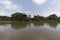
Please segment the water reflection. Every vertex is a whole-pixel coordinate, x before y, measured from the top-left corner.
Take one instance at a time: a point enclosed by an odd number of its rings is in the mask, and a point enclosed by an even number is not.
[[[58,27],[56,26],[60,23],[56,22],[33,22],[34,26],[38,26],[39,27],[44,25],[45,23],[51,27]]]
[[[34,26],[39,26],[37,27],[44,25],[44,22],[33,22]]]
[[[38,23],[31,23],[31,22],[11,22],[11,24],[7,24],[5,25],[3,24],[3,25],[2,24],[0,29],[0,40],[60,40],[60,24],[58,23],[55,24],[55,23],[52,23],[50,24],[50,23],[43,23],[41,24],[41,23],[38,24]],[[3,32],[2,30],[4,30]],[[52,25],[53,24],[53,25]],[[3,25],[4,25],[4,26]]]
[[[47,22],[47,24],[51,27],[56,27],[58,23],[59,24],[58,22]]]
[[[6,22],[2,21],[2,23],[0,20],[0,25],[3,25],[11,23],[10,22]]]
[[[23,28],[27,26],[28,22],[11,22],[12,29],[13,28],[18,29]]]
[[[39,23],[41,22],[11,22],[11,27],[17,29],[23,28],[28,26],[29,27],[39,27],[44,25],[45,24],[49,25],[51,27],[58,27],[56,26],[60,23],[57,22],[53,22],[52,23],[50,22],[45,22],[47,23],[43,22]]]

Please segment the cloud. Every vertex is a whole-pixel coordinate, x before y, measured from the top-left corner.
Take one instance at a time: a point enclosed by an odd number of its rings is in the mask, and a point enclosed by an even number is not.
[[[7,9],[5,9],[0,11],[0,15],[5,15],[9,16],[14,13],[17,12],[21,11],[22,7],[19,5],[13,3],[12,0],[0,0],[0,5],[1,3],[3,7]]]
[[[14,10],[18,10],[16,9],[21,8],[21,6],[15,5],[13,4],[11,0],[0,0],[0,4],[1,4],[7,9]]]
[[[32,1],[38,5],[41,5],[45,3],[47,1],[45,0],[34,0]]]
[[[51,4],[52,5],[56,5],[57,4],[57,0],[53,0]]]
[[[60,16],[60,0],[52,0],[49,5],[50,6],[46,6],[49,8],[47,8],[42,12],[42,16],[48,16],[52,14],[57,14],[55,15]]]
[[[8,13],[9,12],[1,11],[0,10],[0,15],[5,16],[5,15],[10,16]]]

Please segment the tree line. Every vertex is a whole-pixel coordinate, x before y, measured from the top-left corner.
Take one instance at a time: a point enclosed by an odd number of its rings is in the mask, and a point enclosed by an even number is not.
[[[7,16],[0,16],[0,21],[60,21],[60,17],[56,17],[58,16],[56,14],[52,14],[46,17],[37,15],[35,15],[32,19],[31,15],[27,15],[23,13],[15,12],[17,13],[12,14],[11,17]]]

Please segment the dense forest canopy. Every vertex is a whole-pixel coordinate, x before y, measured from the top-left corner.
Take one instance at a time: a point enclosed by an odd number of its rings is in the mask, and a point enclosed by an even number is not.
[[[49,15],[48,17],[38,16],[40,15],[35,16],[32,18],[31,19],[31,15],[26,15],[25,13],[21,13],[17,12],[13,14],[12,13],[11,17],[5,16],[0,16],[0,21],[50,21],[48,20],[52,21],[50,20],[59,21],[60,21],[60,17],[57,17],[56,14]]]

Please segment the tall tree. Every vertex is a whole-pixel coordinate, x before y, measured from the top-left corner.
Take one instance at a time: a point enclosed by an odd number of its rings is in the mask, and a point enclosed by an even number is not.
[[[12,20],[16,21],[27,20],[27,15],[22,13],[17,12],[17,13],[12,14],[11,16]]]
[[[54,14],[50,15],[46,18],[49,20],[57,20],[57,16]]]

